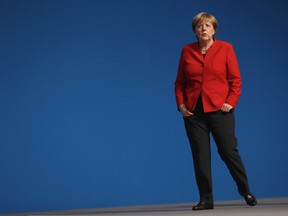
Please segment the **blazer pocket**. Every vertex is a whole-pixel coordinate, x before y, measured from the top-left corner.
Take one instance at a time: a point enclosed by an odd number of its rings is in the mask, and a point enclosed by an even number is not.
[[[225,101],[226,101],[228,94],[228,92],[224,91],[222,92],[213,92],[212,95],[213,104],[217,106],[222,106]]]

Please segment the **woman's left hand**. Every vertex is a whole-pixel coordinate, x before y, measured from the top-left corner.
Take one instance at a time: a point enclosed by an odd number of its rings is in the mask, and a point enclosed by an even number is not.
[[[224,103],[221,108],[221,111],[225,112],[229,112],[232,108],[233,110],[233,106],[230,105],[226,103]]]

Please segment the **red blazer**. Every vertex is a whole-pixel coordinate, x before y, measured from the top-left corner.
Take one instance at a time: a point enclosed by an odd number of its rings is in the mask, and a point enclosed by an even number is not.
[[[231,105],[235,108],[239,99],[241,92],[241,77],[237,60],[234,50],[231,44],[223,41],[215,40],[212,46],[207,52],[204,59],[197,42],[183,46],[177,76],[175,83],[175,93],[177,105],[185,104],[188,110],[193,111],[196,105],[200,92],[202,92],[202,97],[204,112],[213,112],[221,109],[223,103],[227,103]]]

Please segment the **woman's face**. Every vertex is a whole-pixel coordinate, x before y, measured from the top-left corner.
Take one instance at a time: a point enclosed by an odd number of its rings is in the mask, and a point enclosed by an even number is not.
[[[203,20],[203,21],[198,23],[194,30],[197,38],[198,38],[199,41],[208,41],[213,40],[213,35],[215,34],[215,30],[212,24],[212,23],[207,20]]]

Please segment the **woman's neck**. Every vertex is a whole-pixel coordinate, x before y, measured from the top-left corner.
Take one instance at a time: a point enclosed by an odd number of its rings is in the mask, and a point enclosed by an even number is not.
[[[202,54],[206,54],[207,50],[213,45],[214,41],[213,38],[212,40],[206,41],[199,41],[199,47],[202,53]]]

